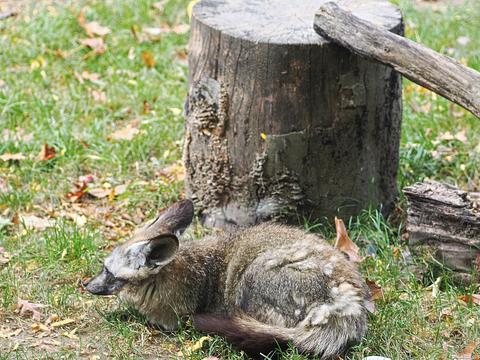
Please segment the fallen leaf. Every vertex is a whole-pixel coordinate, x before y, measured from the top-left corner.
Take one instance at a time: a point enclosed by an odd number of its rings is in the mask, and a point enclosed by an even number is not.
[[[374,281],[367,279],[366,278],[366,282],[369,288],[372,300],[377,300],[382,299],[384,298],[384,294],[382,288]]]
[[[41,323],[37,322],[31,325],[31,330],[36,333],[40,332],[44,332],[49,331],[49,328],[45,325]]]
[[[181,356],[187,357],[189,356],[194,352],[199,350],[203,347],[204,343],[211,340],[211,337],[207,336],[203,336],[196,342],[192,345],[190,346],[186,346],[184,351],[179,351],[176,355]]]
[[[119,185],[112,188],[96,188],[90,189],[89,188],[88,193],[93,196],[100,199],[108,197],[109,197],[111,201],[116,195],[120,195],[124,193],[126,190],[126,185]]]
[[[25,158],[25,156],[23,154],[19,153],[5,153],[1,155],[0,156],[0,160],[7,162],[8,161],[17,161],[24,160]]]
[[[168,179],[170,181],[178,181],[176,182],[183,181],[185,178],[185,169],[182,161],[178,161],[158,171],[157,176],[164,177]]]
[[[107,101],[106,93],[102,91],[91,89],[87,89],[94,100],[94,101],[102,103],[106,103]]]
[[[94,83],[98,83],[99,81],[99,74],[95,73],[90,73],[87,71],[82,71],[81,75],[80,75],[82,79],[87,80],[88,80]]]
[[[73,319],[68,318],[63,320],[51,323],[50,326],[53,328],[61,327],[75,322],[75,320]]]
[[[6,328],[0,328],[0,338],[8,338],[18,336],[22,331],[22,329],[20,328],[13,331],[10,330],[12,329]]]
[[[187,6],[187,14],[190,19],[192,16],[193,11],[193,7],[200,1],[198,0],[192,0],[192,2],[191,0]]]
[[[186,50],[184,49],[176,49],[175,52],[175,56],[177,60],[183,64],[187,65],[188,63],[188,55]]]
[[[19,215],[18,218],[18,223],[23,224],[24,228],[31,229],[44,230],[47,228],[55,226],[55,221],[51,219],[41,218],[35,215]]]
[[[103,26],[96,21],[92,21],[92,22],[85,23],[82,27],[83,27],[89,37],[99,36],[102,37],[110,33],[112,31],[107,27]]]
[[[94,38],[80,39],[79,42],[82,45],[90,48],[96,54],[100,55],[105,53],[106,51],[106,46],[104,42],[103,38],[98,37]]]
[[[477,342],[475,341],[473,341],[467,345],[462,351],[462,352],[455,354],[453,358],[456,360],[472,360],[473,358],[473,353],[474,353],[477,346]]]
[[[55,148],[48,145],[49,144],[44,144],[41,149],[37,157],[37,160],[40,161],[47,161],[52,159],[56,157],[56,150]]]
[[[21,316],[26,317],[31,317],[36,321],[40,321],[43,316],[41,309],[45,308],[47,306],[43,304],[32,303],[28,301],[19,298],[17,302],[16,308],[16,312]]]
[[[147,100],[144,100],[143,103],[143,114],[149,114],[151,111],[151,107]]]
[[[171,111],[174,116],[177,116],[181,114],[182,112],[183,111],[179,108],[175,108],[173,107],[168,109]]]
[[[114,132],[107,137],[108,140],[126,140],[130,141],[131,140],[140,132],[140,130],[133,126],[135,125],[129,124],[127,126]]]
[[[151,53],[147,51],[145,51],[141,53],[141,56],[143,61],[147,67],[152,68],[154,67],[156,63]]]
[[[72,331],[68,332],[63,332],[61,335],[71,339],[73,340],[77,340],[78,338],[77,334],[76,336],[77,328],[73,329]]]
[[[336,239],[335,248],[345,253],[348,257],[350,261],[355,262],[360,262],[361,260],[359,253],[359,249],[357,245],[350,239],[346,230],[343,220],[339,219],[335,217],[335,223],[337,236]]]
[[[480,305],[480,294],[473,294],[471,295],[463,295],[458,297],[458,301],[459,300],[467,304],[478,305]]]

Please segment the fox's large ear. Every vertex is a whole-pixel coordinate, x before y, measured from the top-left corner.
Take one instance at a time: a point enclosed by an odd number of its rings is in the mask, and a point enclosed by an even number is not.
[[[156,267],[165,265],[170,262],[173,258],[179,247],[179,242],[177,237],[173,234],[166,234],[152,240],[150,240],[146,246],[145,251],[146,265]]]
[[[179,247],[179,241],[175,234],[163,234],[154,238],[133,243],[126,248],[123,252],[114,250],[105,263],[117,277],[121,277],[132,278],[130,271],[135,272],[143,268],[156,268],[161,267],[169,263],[174,257]],[[120,273],[124,274],[121,276],[117,275]],[[122,269],[125,271],[118,270],[118,268]]]
[[[161,213],[158,217],[142,228],[137,231],[133,236],[138,240],[149,240],[156,239],[157,237],[169,234],[174,234],[178,236],[182,234],[192,221],[194,214],[194,208],[191,200],[184,200],[174,204]]]
[[[191,223],[193,219],[194,213],[194,209],[192,201],[188,199],[176,203],[166,209],[163,213],[159,215],[156,221],[158,225],[167,230],[171,233],[174,233],[179,235],[184,232]]]

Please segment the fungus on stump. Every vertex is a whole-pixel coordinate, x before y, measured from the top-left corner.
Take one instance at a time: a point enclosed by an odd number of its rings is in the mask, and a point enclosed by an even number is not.
[[[317,35],[313,28],[314,14],[325,0],[274,0],[202,0],[193,9],[191,39],[189,45],[190,88],[186,106],[186,133],[184,155],[187,191],[202,214],[204,223],[211,226],[250,225],[267,219],[283,217],[289,218],[306,217],[312,219],[336,216],[348,217],[369,206],[380,206],[388,213],[397,194],[396,182],[402,109],[400,76],[389,67],[357,56]],[[348,0],[340,3],[355,14],[398,34],[404,34],[400,11],[386,0]]]

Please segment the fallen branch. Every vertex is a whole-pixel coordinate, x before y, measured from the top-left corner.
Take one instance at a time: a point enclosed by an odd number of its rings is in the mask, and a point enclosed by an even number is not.
[[[344,47],[353,52],[391,66],[406,77],[416,83],[435,92],[470,111],[474,115],[480,118],[480,73],[463,65],[456,60],[438,53],[433,50],[390,32],[380,27],[359,18],[350,12],[339,7],[336,3],[329,2],[320,7],[315,16],[314,27],[315,31],[323,37]]]

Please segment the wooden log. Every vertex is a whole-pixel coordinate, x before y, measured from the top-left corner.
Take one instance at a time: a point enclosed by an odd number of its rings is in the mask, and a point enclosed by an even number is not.
[[[369,206],[382,206],[386,213],[397,195],[396,182],[402,109],[400,76],[389,67],[364,59],[341,48],[318,36],[312,28],[313,15],[323,0],[304,0],[296,2],[289,0],[203,0],[194,7],[191,27],[192,31],[189,47],[190,90],[186,104],[186,136],[184,158],[186,170],[186,189],[200,210],[205,224],[215,226],[246,225],[281,216],[300,221],[304,217],[316,219],[327,215],[331,220],[334,215],[348,217]],[[403,26],[400,11],[386,0],[357,0],[351,5],[363,12],[369,13],[389,30],[402,34]]]
[[[357,54],[389,65],[409,79],[418,84],[433,91],[465,108],[480,119],[480,73],[463,65],[456,60],[438,53],[433,50],[397,35],[381,27],[379,23],[361,14],[352,13],[348,8],[342,8],[335,3],[329,2],[320,7],[315,16],[314,27],[318,34],[344,47]]]
[[[408,201],[407,229],[409,236],[409,245],[414,253],[431,255],[437,260],[458,273],[459,277],[465,281],[470,281],[472,274],[480,271],[480,194],[469,194],[452,186],[432,181],[427,181],[402,189]]]

